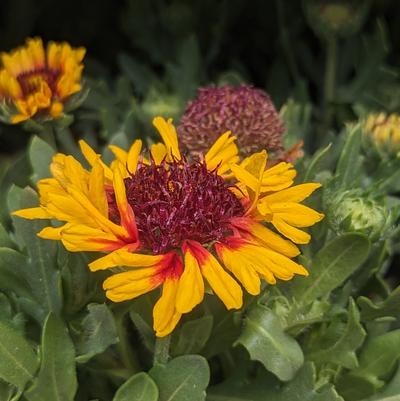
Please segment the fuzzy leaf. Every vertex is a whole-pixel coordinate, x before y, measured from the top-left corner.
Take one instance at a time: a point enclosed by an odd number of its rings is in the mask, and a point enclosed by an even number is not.
[[[60,274],[57,268],[57,245],[55,241],[43,240],[36,235],[41,229],[48,225],[44,222],[37,220],[27,220],[17,217],[13,217],[13,219],[16,235],[21,245],[26,247],[29,262],[25,267],[25,276],[31,287],[32,292],[37,302],[42,306],[43,310],[42,317],[44,318],[48,312],[60,313],[62,305],[62,300]],[[9,193],[8,198],[9,207],[10,211],[37,206],[38,202],[37,196],[34,191],[28,188],[24,189],[16,187],[12,187]]]
[[[328,340],[324,337],[322,338],[315,350],[308,354],[306,358],[318,363],[332,363],[336,365],[345,367],[349,369],[355,368],[358,364],[355,352],[361,345],[366,335],[365,331],[360,323],[360,315],[354,302],[351,298],[350,300],[348,314],[348,320],[344,330],[338,338],[336,338],[335,342],[328,347],[322,347]]]
[[[304,361],[302,350],[296,340],[284,332],[279,319],[270,309],[262,305],[258,305],[251,309],[245,320],[245,327],[236,344],[241,344],[246,348],[250,355],[251,359],[260,361],[264,366],[268,370],[275,374],[280,380],[285,381],[291,380],[302,365]]]
[[[121,386],[117,391],[112,401],[158,401],[159,392],[157,387],[155,383],[151,377],[147,374],[143,372],[134,375]]]
[[[363,296],[359,297],[357,300],[358,305],[360,306],[362,319],[365,321],[370,321],[378,318],[390,316],[394,317],[398,317],[400,313],[400,286],[399,286],[389,294],[389,295],[383,302],[375,303],[368,298]]]
[[[149,373],[156,383],[159,389],[159,401],[204,401],[206,396],[206,389],[208,385],[210,374],[209,367],[206,359],[198,355],[183,355],[172,360],[165,365],[157,365],[151,369]]]
[[[38,367],[39,363],[38,359],[32,347],[29,343],[16,329],[11,327],[3,322],[0,322],[0,378],[7,382],[16,386],[21,391],[23,390],[28,381],[32,380]]]
[[[385,381],[381,380],[392,370],[395,364],[400,359],[400,330],[395,330],[390,332],[371,338],[362,349],[359,358],[359,367],[344,375],[338,380],[338,388],[341,393],[349,401],[362,399],[370,395],[383,386]]]
[[[46,142],[40,138],[35,135],[32,140],[28,151],[29,153],[29,158],[33,169],[33,173],[32,180],[36,182],[41,179],[50,177],[51,176],[49,168],[52,158],[55,153],[54,149]]]
[[[88,314],[84,319],[82,324],[83,328],[82,339],[78,346],[78,350],[79,356],[77,356],[76,361],[80,363],[84,363],[94,356],[101,353],[106,350],[109,346],[118,342],[117,332],[113,316],[107,306],[103,304],[88,304]]]
[[[41,349],[41,364],[39,373],[30,388],[24,394],[28,401],[42,401],[46,400],[69,401],[73,401],[77,388],[77,381],[75,367],[75,353],[73,344],[64,323],[54,314],[50,313],[46,319],[43,329]]]
[[[26,257],[20,253],[10,248],[0,248],[0,276],[1,290],[6,291],[6,290],[15,292],[19,296],[30,296],[29,286],[24,277],[24,270],[27,263]]]
[[[213,317],[210,315],[186,322],[183,324],[179,332],[179,335],[176,344],[172,349],[172,354],[175,355],[192,354],[199,353],[205,345],[211,334],[212,329],[213,325]]]
[[[291,289],[293,295],[299,304],[307,305],[316,299],[320,297],[328,295],[331,291],[338,287],[352,274],[357,270],[366,259],[369,253],[370,245],[369,240],[364,236],[360,234],[350,233],[336,238],[319,251],[314,258],[312,265],[309,269],[310,274],[307,278],[299,277],[293,282]]]
[[[7,232],[2,224],[0,222],[0,247],[13,248],[15,247],[15,245],[10,238]]]

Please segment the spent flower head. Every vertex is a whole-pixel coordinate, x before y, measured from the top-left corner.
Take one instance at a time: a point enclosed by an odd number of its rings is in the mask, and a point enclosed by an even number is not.
[[[80,141],[81,149],[90,167],[86,170],[74,157],[63,154],[56,154],[50,167],[53,177],[39,181],[40,206],[15,212],[17,216],[32,219],[54,219],[64,223],[59,227],[48,226],[37,235],[43,238],[61,241],[68,250],[73,252],[92,251],[102,252],[106,254],[90,263],[89,268],[93,271],[109,269],[114,273],[104,281],[103,287],[108,298],[115,302],[129,300],[162,286],[162,293],[153,310],[154,326],[157,336],[165,336],[173,330],[183,314],[188,313],[203,300],[206,281],[229,310],[242,307],[242,287],[253,296],[261,292],[261,279],[273,285],[278,279],[289,280],[296,274],[307,276],[307,269],[291,259],[301,253],[296,244],[307,244],[311,236],[300,228],[311,226],[323,218],[322,214],[300,203],[321,185],[315,182],[292,186],[296,172],[291,164],[283,162],[266,169],[267,153],[263,151],[254,154],[240,162],[234,136],[229,132],[221,135],[206,153],[198,160],[187,159],[181,155],[176,131],[170,120],[157,117],[153,122],[164,142],[152,145],[149,154],[142,151],[142,141],[136,140],[128,151],[115,146],[109,146],[116,158],[108,167],[84,141]]]
[[[263,91],[248,85],[233,86],[229,85],[218,87],[213,86],[200,88],[196,98],[189,102],[177,128],[182,146],[194,154],[200,154],[206,151],[218,138],[221,134],[229,130],[236,136],[240,152],[245,156],[262,149],[267,149],[270,153],[283,151],[282,138],[284,126],[269,96]]]
[[[15,49],[9,53],[1,53],[2,68],[0,72],[0,97],[3,120],[15,124],[32,118],[47,119],[60,118],[68,102],[68,108],[72,109],[74,105],[70,97],[81,90],[81,76],[83,68],[82,62],[85,52],[84,48],[73,49],[68,43],[60,43],[50,42],[45,51],[41,38],[34,38],[26,40],[26,45]]]

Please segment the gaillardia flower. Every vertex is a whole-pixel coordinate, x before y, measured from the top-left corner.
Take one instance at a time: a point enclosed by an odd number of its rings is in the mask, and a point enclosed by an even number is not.
[[[282,137],[284,126],[269,96],[263,91],[248,85],[233,86],[229,85],[218,87],[211,86],[198,89],[198,96],[189,103],[183,115],[177,128],[180,140],[185,149],[194,154],[198,153],[202,154],[215,142],[221,133],[229,130],[235,133],[241,153],[246,156],[256,151],[266,149],[270,152],[279,152],[283,150]]]
[[[55,219],[65,223],[60,227],[47,227],[38,234],[42,238],[60,240],[69,251],[99,251],[107,254],[88,265],[92,271],[119,267],[103,284],[107,297],[114,302],[129,300],[162,286],[162,293],[154,308],[154,326],[157,336],[165,336],[172,331],[183,314],[189,312],[204,299],[205,279],[212,290],[229,309],[242,307],[242,286],[252,295],[260,294],[260,279],[275,285],[276,279],[289,280],[296,274],[307,275],[306,269],[291,259],[300,254],[297,245],[309,242],[310,236],[300,228],[312,225],[322,219],[323,215],[300,203],[321,185],[316,182],[292,186],[296,172],[291,164],[283,162],[266,170],[267,154],[264,150],[238,163],[238,149],[230,132],[223,133],[200,160],[190,161],[181,155],[175,129],[171,122],[158,117],[153,120],[164,142],[153,145],[147,158],[141,152],[142,143],[138,139],[127,152],[116,146],[109,146],[117,158],[109,166],[105,165],[97,154],[84,142],[80,142],[81,149],[90,166],[88,171],[74,157],[61,154],[55,155],[51,167],[53,178],[39,180],[40,206],[15,212],[17,216],[32,219]]]
[[[50,42],[45,52],[41,38],[27,39],[26,45],[16,49],[9,53],[1,53],[2,68],[0,72],[0,99],[3,103],[3,108],[7,109],[6,116],[11,123],[18,123],[29,119],[33,117],[56,118],[61,116],[63,111],[65,102],[74,94],[81,90],[81,76],[83,67],[82,62],[85,52],[84,48],[73,49],[68,43],[58,43]]]
[[[381,156],[388,158],[400,157],[400,115],[394,113],[389,115],[382,113],[378,114],[370,114],[366,119],[363,127],[364,141],[367,148],[373,147]]]

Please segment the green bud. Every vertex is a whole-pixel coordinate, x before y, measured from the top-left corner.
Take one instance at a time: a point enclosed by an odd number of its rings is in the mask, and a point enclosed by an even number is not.
[[[382,201],[362,192],[361,190],[348,190],[340,193],[333,198],[329,205],[327,214],[329,222],[332,228],[337,234],[341,234],[349,232],[358,232],[367,236],[372,240],[378,240],[386,237],[391,227],[392,220],[390,211]]]
[[[149,91],[141,106],[144,118],[147,121],[158,115],[167,118],[173,118],[174,120],[178,118],[182,111],[183,103],[179,97],[175,95],[160,93],[154,89]]]
[[[315,31],[316,35],[323,39],[327,39],[338,36],[343,37],[349,36],[359,31],[367,16],[370,7],[371,1],[367,0],[303,0],[304,8],[307,20],[311,28]]]

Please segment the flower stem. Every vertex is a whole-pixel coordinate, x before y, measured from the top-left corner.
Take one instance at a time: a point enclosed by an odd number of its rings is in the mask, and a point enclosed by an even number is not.
[[[164,337],[156,337],[155,347],[154,352],[154,356],[153,365],[161,364],[165,364],[168,362],[169,356],[169,351],[171,340],[171,335],[168,335]]]

